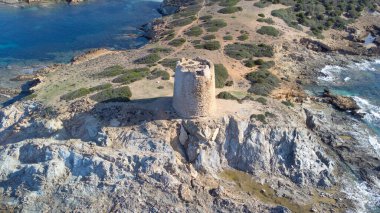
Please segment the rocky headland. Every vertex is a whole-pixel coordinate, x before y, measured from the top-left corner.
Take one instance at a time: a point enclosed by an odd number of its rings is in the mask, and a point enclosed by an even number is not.
[[[324,40],[311,35],[305,27],[301,30],[291,27],[282,19],[271,15],[273,10],[280,10],[290,6],[275,4],[261,8],[254,6],[252,1],[242,1],[234,3],[240,8],[234,14],[217,12],[226,7],[224,2],[182,1],[164,1],[162,9],[167,16],[144,26],[153,42],[139,49],[124,51],[95,50],[75,58],[70,64],[54,65],[40,70],[32,77],[40,82],[28,87],[29,94],[0,110],[0,209],[19,211],[58,211],[118,212],[126,210],[160,212],[364,212],[379,208],[380,180],[380,151],[376,135],[360,120],[360,116],[350,116],[358,108],[351,99],[326,92],[319,97],[304,93],[303,85],[315,83],[325,65],[345,65],[351,60],[375,60],[380,50],[376,43],[369,47],[362,44],[363,35],[378,28],[378,15],[364,11],[357,21],[343,30],[330,29],[323,32]],[[174,68],[179,58],[207,58],[216,65],[216,113],[207,117],[187,119],[180,117],[172,107],[174,80]],[[258,33],[258,29],[269,24],[281,32],[277,37]],[[256,20],[270,16],[272,24]],[[246,47],[263,49],[250,52]],[[23,79],[31,76],[21,76],[17,79]]]

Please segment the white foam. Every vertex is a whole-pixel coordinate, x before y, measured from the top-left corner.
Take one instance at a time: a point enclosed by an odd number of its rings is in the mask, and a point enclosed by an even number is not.
[[[380,204],[380,198],[379,189],[371,189],[366,182],[362,182],[360,183],[353,181],[344,180],[342,184],[346,187],[343,189],[343,193],[345,193],[348,199],[353,200],[356,207],[356,209],[355,210],[347,211],[350,212],[368,212],[368,207],[374,207]]]
[[[347,77],[343,79],[345,80],[343,81],[347,82],[352,79],[349,77]]]
[[[338,74],[345,68],[339,66],[335,66],[327,65],[319,72],[325,75],[323,76],[318,77],[319,80],[324,81],[332,82],[338,80],[338,77],[335,75]]]

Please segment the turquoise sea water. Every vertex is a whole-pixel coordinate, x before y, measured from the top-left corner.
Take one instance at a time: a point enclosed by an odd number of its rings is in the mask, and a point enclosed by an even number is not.
[[[376,60],[374,61],[364,61],[356,63],[352,63],[346,67],[332,66],[326,66],[321,71],[322,76],[318,78],[318,85],[308,88],[309,89],[316,93],[321,92],[325,88],[329,88],[333,93],[348,96],[352,96],[360,107],[362,108],[362,112],[366,113],[364,120],[375,132],[380,137],[380,60]]]
[[[59,4],[30,6],[22,8],[8,5],[0,5],[0,86],[6,87],[13,84],[8,80],[17,74],[33,71],[33,68],[37,68],[50,63],[61,63],[68,62],[74,55],[89,49],[103,47],[115,49],[127,49],[140,47],[149,41],[145,38],[140,36],[144,33],[139,30],[140,26],[160,16],[156,9],[159,8],[160,2],[154,1],[132,0],[92,0],[85,3],[77,5]]]

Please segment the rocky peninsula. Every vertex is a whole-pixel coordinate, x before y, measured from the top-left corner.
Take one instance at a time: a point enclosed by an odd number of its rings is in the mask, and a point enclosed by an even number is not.
[[[336,18],[331,26],[319,29],[313,17],[323,14],[323,24],[328,24],[327,12],[309,13],[302,19],[288,8],[301,7],[301,11],[308,9],[292,1],[281,1],[275,4],[270,1],[240,1],[164,0],[161,10],[165,16],[143,27],[152,41],[142,48],[124,51],[96,50],[74,58],[71,64],[60,64],[44,68],[33,73],[33,79],[27,88],[0,110],[0,210],[25,212],[44,211],[122,212],[126,211],[175,212],[377,212],[380,206],[380,148],[376,136],[355,111],[357,107],[351,98],[328,94],[317,96],[306,93],[303,86],[314,83],[323,73],[318,72],[326,65],[344,65],[350,61],[375,60],[380,54],[379,44],[364,45],[363,40],[369,33],[380,37],[378,5],[366,5],[355,18],[339,27],[340,19]],[[176,63],[183,58],[193,59],[197,57],[213,62],[215,72],[216,114],[192,119],[180,117],[172,107]],[[351,11],[341,11],[347,21],[355,14]]]

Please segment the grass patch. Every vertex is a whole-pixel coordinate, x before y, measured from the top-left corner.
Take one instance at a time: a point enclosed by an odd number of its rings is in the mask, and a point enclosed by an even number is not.
[[[125,74],[121,75],[118,77],[112,80],[113,83],[117,83],[128,84],[142,79],[148,75],[149,73],[149,69],[147,68],[135,68],[137,69],[132,69],[128,70]]]
[[[222,88],[224,87],[229,76],[228,71],[223,64],[215,64],[215,84],[216,88]]]
[[[123,66],[119,65],[114,65],[116,66],[111,66],[106,68],[101,72],[97,74],[94,75],[97,77],[103,78],[106,77],[113,77],[124,73],[126,69]]]
[[[178,58],[167,58],[165,59],[164,59],[159,62],[158,63],[165,67],[169,68],[173,70],[175,70],[177,63],[180,59]]]
[[[145,56],[134,61],[134,63],[139,64],[153,64],[157,62],[161,59],[160,55],[156,53],[152,53],[150,54]]]
[[[132,93],[129,87],[127,86],[123,86],[125,87],[121,87],[112,89],[112,88],[104,90],[92,96],[91,97],[92,100],[99,102],[125,102],[130,101],[130,99],[132,95]]]
[[[260,18],[256,20],[259,22],[261,22],[269,24],[274,24],[274,22],[272,18]]]
[[[227,23],[222,19],[214,19],[207,21],[204,25],[206,29],[207,32],[217,32],[218,30],[227,26]]]
[[[273,47],[270,46],[265,44],[246,44],[234,43],[236,44],[232,44],[226,45],[226,46],[224,50],[226,54],[227,55],[232,58],[239,60],[244,59],[255,57],[273,57],[274,53],[273,51]]]
[[[257,33],[264,35],[268,35],[276,37],[280,35],[280,31],[279,31],[275,28],[271,26],[262,26],[261,28],[257,30]]]
[[[154,70],[153,70],[147,78],[147,79],[151,80],[159,78],[161,78],[161,80],[168,80],[170,79],[170,75],[167,71],[156,69]]]
[[[251,72],[246,75],[246,79],[250,81],[251,83],[251,87],[248,91],[248,92],[253,93],[257,95],[265,96],[269,95],[272,91],[274,89],[278,86],[280,82],[278,78],[265,69],[260,69],[257,71]]]
[[[227,35],[222,38],[227,41],[233,40],[233,36],[229,35]]]
[[[182,45],[186,42],[186,39],[184,38],[176,38],[178,39],[174,39],[167,44],[173,46],[175,47],[178,47]]]
[[[148,52],[153,53],[162,53],[167,54],[172,52],[174,50],[171,48],[161,47],[158,47],[150,49],[149,48]]]
[[[202,44],[196,45],[195,48],[200,49],[204,49],[212,51],[220,49],[221,46],[219,41],[207,41]]]
[[[281,102],[281,103],[288,107],[294,107],[294,104],[288,100],[284,101]]]
[[[216,36],[214,35],[206,35],[202,37],[202,39],[207,40],[211,40],[216,39]]]
[[[184,33],[188,36],[196,36],[194,37],[200,36],[203,32],[202,28],[198,26],[196,26],[191,28],[186,32]]]
[[[176,27],[185,26],[191,24],[195,19],[196,21],[196,17],[195,16],[191,16],[186,18],[180,19],[175,20],[171,22],[170,22],[169,26],[172,27]]]
[[[218,9],[218,13],[226,14],[230,14],[242,11],[244,9],[241,7],[234,7],[230,6],[232,7],[226,7],[219,10]]]
[[[219,99],[232,100],[239,100],[239,99],[230,93],[225,91],[222,91],[224,92],[220,92],[216,97]]]

